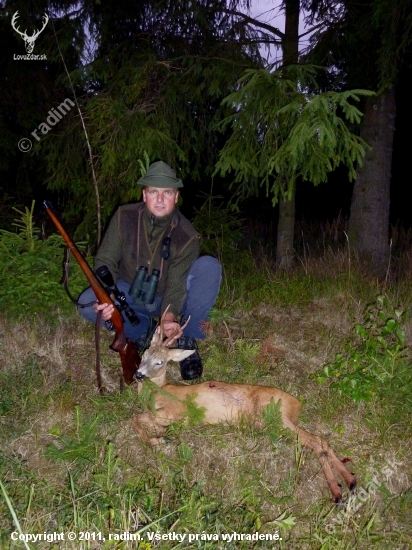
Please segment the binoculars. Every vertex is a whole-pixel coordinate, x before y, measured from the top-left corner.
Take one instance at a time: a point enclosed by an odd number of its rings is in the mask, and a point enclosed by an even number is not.
[[[136,314],[130,307],[127,302],[125,294],[119,290],[115,284],[111,272],[106,265],[100,267],[95,271],[97,275],[106,286],[109,292],[113,294],[115,298],[119,303],[118,308],[120,312],[124,311],[125,314],[130,323],[134,326],[138,325],[140,321]]]
[[[138,270],[130,287],[129,291],[129,295],[133,297],[138,302],[149,305],[153,304],[155,298],[159,280],[160,271],[157,269],[153,269],[152,273],[149,277],[147,267],[141,266]]]

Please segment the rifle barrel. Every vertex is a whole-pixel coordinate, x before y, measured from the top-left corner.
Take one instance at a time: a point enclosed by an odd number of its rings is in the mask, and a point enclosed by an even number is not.
[[[43,205],[46,211],[64,240],[67,246],[74,256],[87,279],[96,296],[97,300],[101,303],[113,304],[115,307],[111,320],[115,329],[117,338],[116,337],[111,347],[117,351],[124,348],[126,344],[125,338],[120,336],[123,334],[123,317],[116,307],[111,298],[98,279],[77,247],[63,227],[52,207],[51,202],[44,200]]]
[[[126,339],[124,332],[124,323],[123,318],[110,296],[100,282],[77,247],[63,227],[56,215],[50,202],[48,201],[43,201],[43,205],[46,211],[64,240],[68,248],[73,254],[79,265],[86,277],[99,302],[114,305],[114,311],[111,320],[115,329],[115,337],[113,342],[110,347],[115,351],[119,352],[123,371],[123,377],[126,384],[131,384],[134,379],[134,375],[140,364],[141,358],[134,345],[129,338]],[[101,391],[101,379],[98,383],[99,391]]]

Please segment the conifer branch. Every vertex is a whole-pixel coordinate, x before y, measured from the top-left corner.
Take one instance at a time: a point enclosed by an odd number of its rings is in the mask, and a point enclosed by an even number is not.
[[[343,163],[348,168],[350,180],[356,178],[356,168],[361,165],[364,154],[368,147],[364,140],[351,130],[351,126],[359,124],[363,114],[355,105],[362,96],[373,95],[367,90],[352,90],[341,92],[308,93],[308,87],[317,86],[314,79],[316,68],[312,66],[289,66],[288,73],[289,79],[285,78],[283,67],[272,73],[264,69],[248,70],[238,82],[238,90],[225,98],[223,104],[231,108],[232,114],[215,126],[222,131],[231,129],[231,134],[220,154],[215,173],[225,174],[234,173],[232,188],[235,187],[235,200],[256,194],[261,186],[265,187],[267,196],[271,194],[274,205],[279,197],[286,198],[291,197],[297,178],[317,185],[327,180],[328,173]]]

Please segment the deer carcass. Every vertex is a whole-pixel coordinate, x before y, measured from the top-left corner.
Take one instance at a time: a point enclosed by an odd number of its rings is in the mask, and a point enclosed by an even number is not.
[[[342,478],[351,491],[355,488],[356,480],[337,456],[326,440],[305,430],[297,425],[302,404],[293,396],[275,387],[210,381],[191,385],[174,385],[166,383],[166,371],[169,360],[180,361],[192,354],[194,350],[185,350],[173,349],[169,347],[173,342],[174,336],[164,339],[161,321],[160,328],[153,336],[150,347],[144,352],[136,377],[139,387],[148,378],[162,388],[162,392],[155,392],[154,412],[144,412],[133,417],[132,424],[143,439],[153,445],[161,443],[168,426],[182,419],[187,413],[187,398],[192,399],[195,405],[204,410],[203,424],[214,424],[226,422],[234,423],[246,416],[256,422],[258,427],[262,426],[262,411],[272,403],[280,403],[280,412],[283,426],[290,429],[298,435],[303,445],[309,448],[315,453],[319,460],[334,501],[338,503],[342,496],[341,488],[335,476],[334,471]]]

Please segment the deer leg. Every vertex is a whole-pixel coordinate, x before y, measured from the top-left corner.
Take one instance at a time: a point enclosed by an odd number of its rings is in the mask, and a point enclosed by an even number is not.
[[[148,443],[153,446],[161,444],[164,442],[163,436],[166,432],[166,427],[161,425],[157,421],[155,416],[151,413],[142,413],[134,416],[131,420],[132,426],[138,433],[142,439]]]
[[[356,485],[356,480],[353,474],[350,473],[336,455],[326,440],[296,426],[290,428],[300,436],[303,445],[311,449],[317,456],[321,464],[322,470],[331,492],[335,503],[340,503],[342,496],[341,486],[338,483],[332,469],[332,467],[337,471],[351,491]]]
[[[356,485],[356,479],[354,475],[350,473],[335,453],[326,440],[307,431],[297,426],[297,422],[301,408],[300,402],[294,397],[287,395],[286,397],[282,396],[282,403],[281,407],[282,419],[284,426],[290,429],[299,435],[303,445],[311,449],[317,456],[321,464],[323,472],[336,504],[342,499],[342,493],[341,488],[336,479],[332,469],[332,466],[344,481],[350,490],[354,489]]]
[[[329,462],[333,468],[337,471],[340,476],[344,481],[348,487],[350,491],[354,490],[356,486],[356,480],[355,475],[348,471],[348,470],[336,454],[332,447],[330,447],[328,443],[323,440],[328,447]]]
[[[334,475],[328,459],[328,444],[319,437],[312,434],[298,427],[296,423],[300,413],[301,405],[297,399],[289,395],[281,396],[281,412],[283,425],[299,435],[303,445],[308,447],[315,452],[320,461],[323,473],[325,477],[335,502],[340,502],[342,495],[341,489]]]

